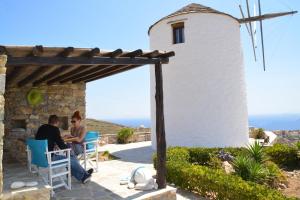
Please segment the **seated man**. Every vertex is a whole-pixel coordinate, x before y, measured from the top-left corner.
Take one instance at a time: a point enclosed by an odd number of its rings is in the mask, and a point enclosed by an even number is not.
[[[61,149],[65,149],[69,147],[64,143],[64,142],[61,137],[59,127],[58,129],[59,122],[59,118],[55,115],[51,115],[48,120],[48,124],[45,124],[40,127],[39,128],[35,137],[35,139],[40,140],[48,140],[48,151],[53,151],[54,149],[55,144]],[[76,157],[75,157],[71,155],[71,173],[75,178],[83,183],[85,183],[89,181],[93,172],[93,169],[86,171],[84,169],[79,163]],[[52,160],[57,160],[65,158],[65,157],[61,155],[57,155],[53,154]]]

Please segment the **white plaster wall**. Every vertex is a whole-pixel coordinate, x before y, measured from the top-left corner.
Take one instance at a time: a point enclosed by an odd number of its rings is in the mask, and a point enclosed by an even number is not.
[[[163,66],[164,95],[165,123],[167,146],[199,146],[212,147],[235,146],[243,146],[248,143],[248,120],[243,58],[241,44],[239,23],[232,18],[224,15],[196,13],[191,13],[163,20],[154,26],[150,32],[150,48],[169,51],[171,50],[175,51],[175,57],[170,58],[170,63]],[[170,21],[183,20],[185,28],[185,43],[181,44],[172,44],[172,30]],[[156,148],[155,121],[155,82],[154,67],[151,67],[151,94],[152,144],[154,149]]]

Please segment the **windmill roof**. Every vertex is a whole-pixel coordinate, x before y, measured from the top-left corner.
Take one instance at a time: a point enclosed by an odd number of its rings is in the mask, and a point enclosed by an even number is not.
[[[222,12],[221,12],[210,7],[205,6],[200,4],[195,3],[191,3],[176,11],[162,18],[156,22],[152,25],[150,27],[148,31],[148,35],[153,26],[154,26],[161,21],[165,19],[167,19],[176,16],[191,13],[210,13],[226,15],[234,19],[238,20],[238,19],[229,14]]]

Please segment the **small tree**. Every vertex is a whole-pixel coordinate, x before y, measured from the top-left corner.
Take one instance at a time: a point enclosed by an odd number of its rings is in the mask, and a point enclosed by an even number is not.
[[[119,144],[123,144],[128,143],[129,138],[133,135],[133,129],[129,128],[124,128],[120,130],[117,135],[117,141]]]
[[[264,133],[264,129],[260,128],[259,129],[255,129],[250,132],[250,137],[256,139],[264,139],[266,138],[266,134]]]

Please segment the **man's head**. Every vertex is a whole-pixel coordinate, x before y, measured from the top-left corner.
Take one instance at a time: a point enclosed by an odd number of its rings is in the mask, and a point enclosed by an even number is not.
[[[50,115],[48,120],[48,124],[52,125],[57,127],[59,124],[59,119],[57,115]]]

